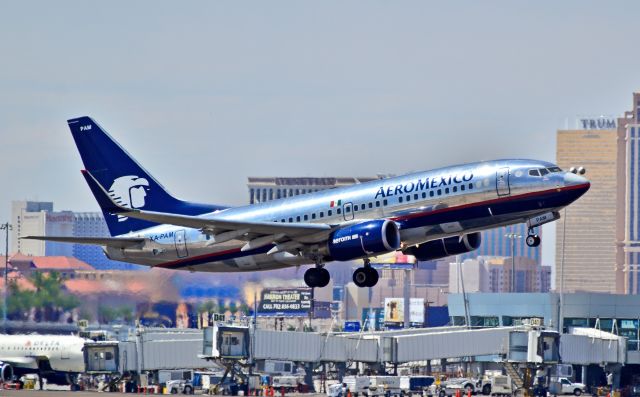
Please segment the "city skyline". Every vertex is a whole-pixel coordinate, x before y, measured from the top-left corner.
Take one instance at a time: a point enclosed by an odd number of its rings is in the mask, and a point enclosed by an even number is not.
[[[98,210],[78,171],[82,167],[66,125],[66,119],[86,114],[93,116],[178,196],[198,201],[235,205],[246,203],[246,177],[264,175],[304,176],[397,174],[482,159],[518,157],[555,161],[555,130],[574,123],[582,115],[618,114],[628,106],[629,93],[640,86],[634,67],[636,54],[627,50],[628,38],[633,36],[633,12],[619,13],[619,9],[574,1],[555,5],[553,14],[541,6],[504,3],[495,9],[469,2],[463,7],[412,2],[402,6],[357,3],[323,8],[289,3],[276,14],[277,5],[242,5],[138,3],[122,13],[115,7],[73,3],[73,8],[41,3],[35,16],[24,4],[11,3],[0,17],[1,49],[9,61],[0,64],[0,129],[4,135],[0,151],[0,178],[11,187],[0,192],[0,219],[9,220],[11,200],[52,200],[60,210],[93,211]],[[542,263],[554,263],[553,227],[546,231]],[[118,21],[118,28],[84,18],[98,12],[104,21]],[[605,54],[625,53],[630,62],[614,62]],[[619,8],[638,9],[639,4],[625,1]],[[601,20],[616,20],[616,24],[601,24]]]

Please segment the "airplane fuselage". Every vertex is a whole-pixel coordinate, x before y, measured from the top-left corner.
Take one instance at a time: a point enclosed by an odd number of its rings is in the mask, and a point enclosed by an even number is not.
[[[81,373],[85,370],[83,351],[85,340],[75,336],[51,335],[2,335],[0,337],[0,363],[10,364],[14,369],[14,373],[27,373],[40,372],[44,373],[57,372],[76,374]]]
[[[203,215],[207,219],[293,223],[317,223],[328,224],[337,229],[353,224],[376,219],[390,219],[398,225],[403,249],[444,237],[459,236],[496,227],[525,222],[537,216],[556,212],[574,201],[588,190],[589,184],[586,179],[573,173],[562,171],[554,164],[533,160],[497,160],[442,168],[333,189],[246,206],[231,208]],[[241,250],[247,243],[246,235],[218,243],[207,233],[197,229],[167,225],[160,225],[121,236],[148,238],[150,242],[135,248],[106,248],[107,255],[112,259],[165,268],[213,272],[266,270],[315,262],[303,252],[271,252],[274,245],[270,244],[247,250]],[[326,253],[326,241],[308,245],[324,255],[326,260],[332,260]]]

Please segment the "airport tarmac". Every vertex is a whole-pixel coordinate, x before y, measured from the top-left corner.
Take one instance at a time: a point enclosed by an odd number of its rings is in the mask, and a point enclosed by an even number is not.
[[[96,397],[99,393],[95,391],[84,391],[72,392],[68,390],[47,390],[43,391],[37,390],[4,390],[0,389],[0,397],[59,397],[68,395],[72,395],[74,397],[85,397],[89,396]],[[312,393],[314,394],[286,394],[287,397],[326,397],[325,394]],[[135,395],[135,393],[100,393],[100,395]]]

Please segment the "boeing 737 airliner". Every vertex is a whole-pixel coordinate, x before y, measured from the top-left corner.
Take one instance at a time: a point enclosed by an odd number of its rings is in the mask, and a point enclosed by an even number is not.
[[[535,233],[535,227],[559,219],[559,211],[583,195],[591,184],[577,172],[567,172],[548,162],[533,160],[500,160],[466,164],[420,172],[246,206],[231,208],[215,205],[193,203],[174,198],[91,118],[81,117],[67,121],[85,167],[82,173],[103,212],[113,238],[34,236],[25,238],[101,245],[110,259],[163,268],[212,272],[256,271],[308,264],[316,264],[305,272],[304,279],[309,287],[325,287],[329,282],[329,272],[323,267],[325,262],[364,259],[364,266],[354,271],[353,280],[360,287],[373,287],[378,281],[378,272],[370,266],[370,257],[398,250],[415,256],[419,260],[429,260],[472,251],[480,246],[480,231],[501,226],[526,222],[530,231],[526,241],[529,246],[538,246],[541,240]]]

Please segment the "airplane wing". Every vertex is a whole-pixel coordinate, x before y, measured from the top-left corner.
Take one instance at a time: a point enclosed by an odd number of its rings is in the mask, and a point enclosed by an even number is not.
[[[76,243],[80,244],[99,245],[108,246],[116,248],[128,248],[145,242],[146,238],[120,238],[98,237],[87,237],[53,236],[25,236],[20,239],[41,240],[46,241]]]
[[[38,368],[38,358],[34,356],[17,356],[13,357],[0,357],[0,362],[9,364],[15,367],[28,368],[33,369]]]
[[[214,236],[214,242],[223,241],[232,238],[241,238],[245,235],[251,235],[252,239],[258,236],[259,240],[243,249],[248,249],[252,246],[262,245],[269,240],[274,241],[293,240],[302,243],[312,243],[321,241],[327,237],[333,229],[332,225],[324,224],[294,223],[264,222],[255,222],[210,218],[134,209],[124,207],[114,201],[88,170],[83,172],[89,177],[87,181],[94,192],[101,193],[96,196],[102,208],[114,214],[145,220],[160,224],[169,224],[198,229]]]

